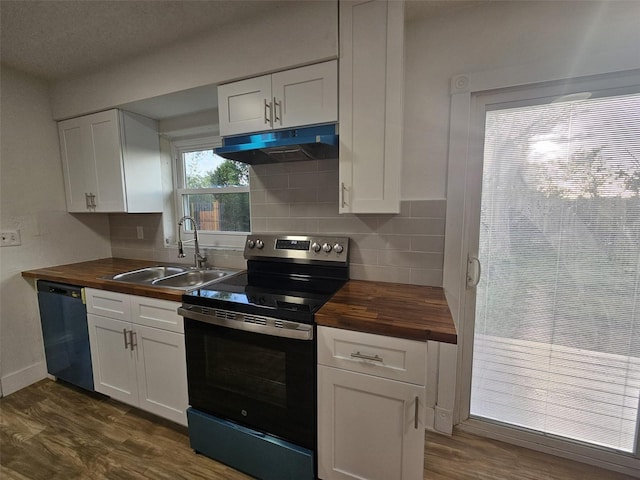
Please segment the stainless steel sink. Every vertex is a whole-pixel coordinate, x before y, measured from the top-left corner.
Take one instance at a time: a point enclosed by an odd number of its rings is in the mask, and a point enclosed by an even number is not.
[[[154,280],[151,284],[158,286],[181,289],[188,290],[192,290],[215,282],[232,274],[238,272],[229,270],[209,269],[204,270],[192,270],[170,276],[160,279]]]
[[[108,278],[113,280],[131,283],[147,284],[151,283],[155,280],[187,271],[189,267],[173,266],[153,266],[131,271],[120,273]]]
[[[168,266],[158,265],[121,273],[111,276],[103,277],[107,279],[122,282],[143,285],[177,289],[187,291],[194,290],[213,283],[227,277],[237,274],[241,270],[211,268],[197,269],[193,267],[172,265]]]

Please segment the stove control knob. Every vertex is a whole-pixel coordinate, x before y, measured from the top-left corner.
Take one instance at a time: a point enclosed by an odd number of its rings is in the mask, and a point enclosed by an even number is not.
[[[315,252],[317,253],[318,252],[321,250],[321,245],[316,242],[315,242],[311,245],[311,249]]]
[[[256,239],[256,246],[258,249],[262,249],[264,246],[264,242],[262,240],[258,239],[257,241]]]
[[[333,250],[338,254],[342,253],[344,249],[344,248],[341,244],[337,243],[333,246]]]
[[[332,250],[332,246],[330,244],[326,243],[325,242],[322,246],[322,250],[327,253],[328,253]]]
[[[253,239],[249,239],[248,241],[247,239],[247,246],[249,249],[253,249],[255,246],[255,241]]]

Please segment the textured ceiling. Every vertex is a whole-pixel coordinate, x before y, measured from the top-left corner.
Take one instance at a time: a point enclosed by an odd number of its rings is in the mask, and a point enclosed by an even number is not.
[[[0,58],[3,63],[46,80],[53,81],[89,73],[136,57],[170,44],[209,32],[217,26],[234,23],[276,7],[285,8],[295,2],[315,0],[81,0],[0,0]],[[465,7],[478,1],[446,0],[412,0],[407,2],[406,17],[412,19],[435,15]]]
[[[127,0],[123,1],[87,0],[49,0],[43,1],[17,0],[0,0],[0,58],[5,64],[47,80],[57,80],[93,71],[134,58],[164,46],[208,32],[220,25],[241,21],[249,16],[257,15],[265,10],[287,3],[272,0],[198,1]]]
[[[241,22],[252,16],[260,15],[269,9],[285,9],[300,1],[329,1],[337,5],[337,0],[0,0],[0,60],[4,64],[51,82],[79,76],[130,60],[168,45],[205,34],[219,26]],[[214,85],[122,105],[127,110],[158,119],[170,118],[217,107],[217,97]],[[406,19],[413,20],[448,13],[479,3],[484,0],[408,0],[406,4]]]

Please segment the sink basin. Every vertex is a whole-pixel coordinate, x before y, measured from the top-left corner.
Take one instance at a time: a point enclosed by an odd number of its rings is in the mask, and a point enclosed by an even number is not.
[[[103,278],[107,279],[122,282],[149,286],[153,286],[177,289],[187,291],[194,290],[240,272],[239,270],[210,268],[196,269],[192,267],[174,265],[166,266],[158,265],[125,272]]]
[[[159,279],[153,281],[152,284],[158,286],[188,290],[192,290],[209,284],[233,274],[237,272],[233,270],[209,269],[203,270],[192,270]]]
[[[108,278],[113,280],[134,283],[139,283],[146,284],[151,283],[155,280],[172,275],[188,271],[189,267],[175,266],[154,266],[121,273]]]

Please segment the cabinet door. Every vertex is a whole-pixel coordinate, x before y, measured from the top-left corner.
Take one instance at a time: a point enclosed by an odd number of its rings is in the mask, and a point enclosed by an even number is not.
[[[394,480],[419,480],[423,479],[425,429],[423,416],[425,396],[424,387],[323,366],[318,366],[318,458],[319,478],[324,480],[345,479]]]
[[[137,359],[137,374],[139,393],[139,407],[150,412],[184,425],[187,425],[186,410],[188,403],[186,361],[184,335],[138,325],[134,327],[134,347]]]
[[[279,128],[292,127],[333,122],[338,120],[338,106],[337,61],[331,61],[272,74],[273,114],[273,128]]]
[[[138,393],[134,352],[130,347],[130,339],[131,323],[99,316],[94,314],[88,314],[89,335],[95,390],[130,405],[138,405]]]
[[[95,193],[95,212],[126,212],[124,177],[122,153],[120,138],[120,128],[117,109],[87,116],[90,139],[90,146],[96,167],[95,176],[96,189]]]
[[[264,131],[272,129],[272,121],[271,74],[223,85],[218,87],[219,117],[220,136],[234,135],[244,133]]]
[[[404,1],[340,1],[340,113],[339,168],[341,195],[340,213],[400,213],[400,189],[402,158]]]
[[[76,118],[60,122],[58,126],[64,177],[67,209],[70,212],[86,212],[91,211],[87,197],[89,193],[96,190],[95,177],[95,162],[91,155],[86,126],[82,119]]]

